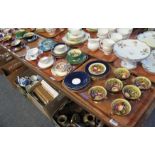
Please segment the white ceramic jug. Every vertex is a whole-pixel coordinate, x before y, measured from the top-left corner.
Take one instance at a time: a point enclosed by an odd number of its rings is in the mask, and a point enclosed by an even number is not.
[[[89,49],[92,51],[96,51],[99,47],[99,43],[100,39],[98,38],[89,38],[88,41],[88,46],[87,44],[88,48]]]

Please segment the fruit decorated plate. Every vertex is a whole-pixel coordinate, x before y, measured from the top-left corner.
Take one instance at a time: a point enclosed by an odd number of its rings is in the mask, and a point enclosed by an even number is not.
[[[110,69],[110,65],[109,67],[108,63],[105,62],[100,60],[96,60],[98,61],[92,61],[87,64],[85,68],[86,73],[87,73],[91,76],[96,77],[100,77],[104,76],[109,73]]]

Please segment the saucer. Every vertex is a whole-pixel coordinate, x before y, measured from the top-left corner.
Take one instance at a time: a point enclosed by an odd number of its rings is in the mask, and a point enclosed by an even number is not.
[[[81,54],[81,56],[75,59],[76,58],[73,59],[69,57],[69,56],[68,54],[66,58],[68,62],[73,65],[77,65],[82,63],[87,60],[88,56],[85,54]]]
[[[105,62],[100,60],[96,60],[96,61],[89,62],[86,66],[85,68],[85,72],[89,74],[90,76],[95,77],[102,77],[106,75],[110,70],[110,65],[109,67],[108,63]]]
[[[54,45],[55,47],[56,42],[51,39],[45,39],[39,44],[39,48],[43,51],[48,51],[52,49],[53,49]]]
[[[42,69],[44,69],[48,68],[53,65],[54,61],[54,57],[52,56],[44,56],[40,58],[38,62],[38,66]]]
[[[32,48],[28,50],[27,50],[25,58],[27,61],[31,61],[36,60],[39,54],[41,54],[41,51],[37,48]]]
[[[53,66],[51,70],[52,74],[56,76],[62,77],[67,75],[72,69],[72,66],[65,60],[58,60]]]
[[[70,89],[75,91],[85,88],[91,81],[91,80],[88,74],[84,72],[79,71],[77,72],[73,72],[67,75],[64,80],[64,84]]]

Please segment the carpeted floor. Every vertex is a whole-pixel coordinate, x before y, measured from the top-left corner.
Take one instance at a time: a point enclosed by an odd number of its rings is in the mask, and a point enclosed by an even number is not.
[[[5,76],[1,75],[0,76],[0,127],[51,127],[55,125],[47,118],[33,105],[24,97],[15,89],[12,86]],[[154,110],[148,120],[144,122],[144,126],[148,127],[152,127],[155,126],[155,110]]]
[[[32,104],[23,96],[15,89],[12,86],[8,80],[4,76],[0,76],[0,127],[50,127],[54,126],[52,122],[45,116]]]

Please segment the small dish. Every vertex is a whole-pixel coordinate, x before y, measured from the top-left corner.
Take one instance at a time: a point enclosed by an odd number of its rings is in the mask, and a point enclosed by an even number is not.
[[[42,69],[44,69],[48,68],[52,66],[54,62],[54,57],[52,56],[44,56],[40,58],[38,62],[38,66]]]
[[[127,100],[119,98],[120,99],[116,99],[112,102],[111,106],[112,104],[112,113],[117,115],[122,116],[129,114],[131,110],[131,106],[129,102]]]
[[[147,78],[143,76],[138,76],[140,77],[136,77],[134,80],[134,83],[138,88],[142,90],[146,90],[151,88],[151,81]]]
[[[89,85],[89,84],[91,80],[88,74],[84,72],[79,71],[77,72],[73,72],[67,75],[64,80],[64,84],[70,89],[76,91],[80,90],[84,88]]]
[[[57,61],[56,62],[53,66],[51,70],[52,74],[56,76],[62,77],[67,75],[72,69],[72,67],[67,61],[63,59],[62,61],[61,59]]]
[[[141,93],[140,89],[136,86],[132,85],[126,85],[123,89],[122,91],[124,96],[128,99],[135,100],[139,98],[140,98],[141,94]]]
[[[109,64],[103,61],[98,60],[96,61],[92,61],[87,64],[85,68],[86,74],[87,72],[90,76],[95,77],[102,77],[106,75],[110,70],[110,66],[108,65]]]
[[[122,81],[118,80],[120,79],[115,78],[111,78],[107,80],[105,84],[105,88],[109,91],[115,93],[121,91],[123,87],[123,85]]]
[[[107,92],[105,88],[101,86],[94,86],[90,88],[88,92],[88,93],[90,96],[92,100],[96,101],[100,101],[106,98],[107,94]]]
[[[130,77],[130,73],[128,69],[121,67],[122,68],[117,68],[114,72],[116,78],[123,80],[128,79]]]

